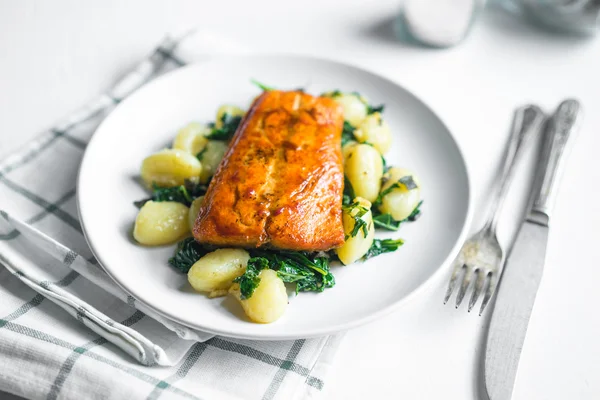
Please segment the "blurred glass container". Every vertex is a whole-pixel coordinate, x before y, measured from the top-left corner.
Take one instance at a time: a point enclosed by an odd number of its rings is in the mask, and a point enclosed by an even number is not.
[[[596,35],[600,30],[600,0],[520,0],[520,7],[527,17],[548,27],[558,31],[588,35]]]
[[[486,0],[405,0],[400,22],[400,28],[413,39],[423,45],[434,47],[451,47],[463,40],[467,35],[480,12],[485,4]]]
[[[486,4],[486,0],[405,0],[400,20],[400,36],[407,36],[420,44],[433,47],[451,47],[462,41],[468,34],[479,14]],[[592,36],[597,34],[600,30],[600,0],[490,0],[490,2],[509,10],[518,12],[539,24],[556,31]]]

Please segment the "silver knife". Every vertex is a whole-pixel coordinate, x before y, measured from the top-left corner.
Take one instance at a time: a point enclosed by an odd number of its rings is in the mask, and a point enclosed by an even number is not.
[[[538,165],[532,193],[534,200],[519,231],[513,248],[509,256],[500,281],[487,339],[484,368],[486,390],[490,400],[510,400],[517,372],[518,364],[530,317],[543,271],[551,212],[557,193],[559,177],[565,161],[565,150],[571,142],[581,118],[581,106],[577,100],[564,100],[547,123],[541,155]]]

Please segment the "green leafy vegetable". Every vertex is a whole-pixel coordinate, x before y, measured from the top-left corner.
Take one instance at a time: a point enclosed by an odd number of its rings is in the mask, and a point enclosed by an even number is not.
[[[373,220],[376,228],[380,228],[392,231],[397,231],[402,223],[409,221],[411,222],[416,220],[421,214],[420,207],[423,202],[422,199],[408,217],[402,220],[398,221],[394,219],[390,214],[381,214],[377,208],[372,209],[374,215]]]
[[[334,98],[339,96],[343,94],[342,93],[341,91],[336,89],[337,90],[335,90],[328,92],[324,92],[319,96],[323,97],[327,97]]]
[[[344,123],[342,133],[341,143],[342,147],[348,143],[349,141],[354,140],[354,133],[355,127],[348,122],[349,121],[344,121]]]
[[[401,222],[394,220],[390,214],[380,214],[373,217],[373,221],[376,228],[380,228],[392,231],[396,231],[399,229]]]
[[[205,152],[206,153],[208,150],[208,146],[205,146],[197,155],[196,153],[196,157],[199,161],[203,161],[202,160]]]
[[[363,206],[358,202],[355,202],[349,205],[342,206],[343,210],[347,211],[354,221],[354,226],[349,236],[354,238],[361,229],[365,238],[368,236],[368,227],[366,222],[362,218],[369,210],[368,208]],[[355,213],[352,213],[353,210],[359,210]]]
[[[367,105],[367,114],[369,115],[377,112],[382,113],[384,110],[384,105],[382,104],[377,106]]]
[[[198,184],[188,180],[185,180],[184,185],[172,187],[161,187],[154,183],[153,188],[152,196],[149,198],[134,202],[135,207],[141,208],[146,202],[151,200],[157,202],[172,201],[179,202],[189,207],[194,199],[205,194],[207,189],[205,185]]]
[[[417,220],[421,214],[421,212],[420,208],[423,202],[423,200],[421,200],[417,205],[415,208],[407,218],[399,222],[403,222],[410,221],[412,222]]]
[[[182,272],[187,273],[193,264],[210,251],[204,248],[191,237],[183,240],[178,243],[176,253],[168,261],[170,265]]]
[[[275,88],[263,84],[254,79],[251,79],[251,82],[256,86],[262,90],[264,91],[268,91],[275,90]]]
[[[241,298],[246,299],[251,297],[254,291],[260,282],[259,274],[261,270],[268,268],[275,270],[280,278],[287,283],[296,283],[296,293],[303,291],[311,291],[322,292],[325,288],[329,288],[335,286],[335,280],[329,269],[329,259],[323,256],[301,252],[256,250],[250,251],[252,257],[249,261],[246,271],[243,275],[233,281],[240,284]]]
[[[356,196],[353,188],[352,185],[349,180],[345,175],[344,178],[344,183],[343,200],[342,204],[345,206],[350,205]]]
[[[242,116],[233,116],[226,113],[221,116],[222,127],[220,128],[213,127],[210,134],[205,137],[210,140],[214,140],[227,141],[231,139],[235,133],[242,120]]]
[[[373,243],[367,253],[363,256],[363,260],[366,260],[384,253],[396,251],[400,246],[404,244],[404,241],[401,239],[374,239]]]
[[[250,298],[260,283],[260,279],[259,275],[260,271],[264,269],[269,268],[269,263],[266,258],[258,257],[252,257],[248,262],[245,273],[233,281],[240,284],[241,299],[246,299]]]

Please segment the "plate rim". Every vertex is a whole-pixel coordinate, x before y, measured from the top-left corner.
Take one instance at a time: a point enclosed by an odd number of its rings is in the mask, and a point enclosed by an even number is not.
[[[398,310],[426,290],[445,272],[445,268],[456,256],[469,231],[473,215],[473,193],[471,172],[463,149],[446,123],[435,110],[403,85],[384,75],[349,62],[340,61],[324,57],[317,57],[299,54],[271,53],[257,53],[236,55],[224,54],[212,56],[206,60],[193,62],[168,72],[142,85],[131,93],[120,103],[111,112],[96,128],[82,156],[76,180],[76,197],[77,211],[84,238],[92,253],[105,273],[126,293],[134,297],[136,301],[164,318],[195,330],[225,337],[239,339],[262,340],[294,340],[298,339],[320,337],[341,332],[366,324]],[[148,90],[173,75],[208,63],[221,61],[225,59],[253,58],[258,59],[267,57],[329,63],[342,67],[351,68],[361,73],[373,75],[404,91],[425,109],[435,116],[445,130],[456,148],[465,172],[467,195],[466,214],[459,234],[454,244],[444,260],[439,265],[424,281],[402,298],[366,316],[359,318],[327,328],[312,328],[310,333],[298,335],[294,334],[246,334],[208,327],[201,324],[192,324],[183,321],[176,316],[154,307],[143,300],[129,289],[105,267],[101,256],[95,248],[89,236],[81,209],[81,194],[80,187],[84,166],[97,132],[104,126],[106,121],[112,113],[140,92]]]

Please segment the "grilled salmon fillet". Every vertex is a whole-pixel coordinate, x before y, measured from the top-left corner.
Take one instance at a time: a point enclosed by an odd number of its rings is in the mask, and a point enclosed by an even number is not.
[[[237,130],[226,153],[211,182],[193,228],[193,234],[197,241],[213,245],[251,248],[264,246],[278,249],[312,251],[328,250],[342,245],[344,241],[341,209],[343,192],[343,173],[341,147],[341,136],[343,125],[343,111],[333,99],[312,96],[299,91],[266,91],[255,100]]]

